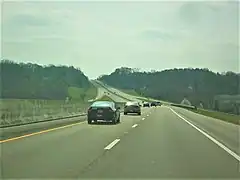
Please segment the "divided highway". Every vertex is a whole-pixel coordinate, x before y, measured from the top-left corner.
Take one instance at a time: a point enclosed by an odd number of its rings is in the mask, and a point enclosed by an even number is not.
[[[106,124],[98,124],[88,125],[85,121],[71,126],[43,133],[1,143],[1,171],[3,179],[26,178],[46,178],[53,179],[67,178],[71,179],[126,178],[193,178],[207,178],[211,179],[216,178],[239,178],[239,163],[240,159],[238,153],[239,133],[238,135],[239,126],[229,124],[211,119],[205,119],[206,117],[193,114],[179,108],[172,108],[163,105],[162,107],[142,108],[142,116],[132,115],[121,116],[121,123],[116,125]]]
[[[184,109],[176,107],[160,106],[162,107],[142,108],[142,116],[132,115],[121,115],[121,123],[116,125],[101,123],[90,125],[86,124],[86,116],[71,118],[67,120],[58,121],[59,125],[56,129],[54,122],[46,129],[44,123],[32,125],[32,129],[23,126],[20,133],[13,129],[8,129],[1,132],[0,148],[1,162],[0,175],[3,179],[26,178],[32,179],[43,178],[55,179],[66,178],[72,179],[125,178],[177,178],[175,179],[184,178],[208,178],[239,179],[240,162],[239,151],[239,126],[194,113]],[[113,100],[120,102],[126,102],[126,99],[138,100],[132,95],[127,96],[119,91],[102,87],[98,84],[94,84],[98,87],[98,94],[97,99],[103,96],[106,91]],[[112,91],[117,92],[117,94],[111,93]]]
[[[98,94],[96,98],[96,99],[100,99],[101,97],[105,95],[105,91],[106,92],[109,94],[106,94],[108,96],[116,102],[125,102],[130,101],[126,98],[128,97],[123,98],[121,97],[117,94],[112,93],[112,90],[109,88],[104,87],[101,82],[96,80],[92,80],[92,82],[94,85],[98,90]]]

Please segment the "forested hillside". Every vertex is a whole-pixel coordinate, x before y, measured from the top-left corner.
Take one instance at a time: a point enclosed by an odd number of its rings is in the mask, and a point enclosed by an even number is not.
[[[232,72],[228,72],[223,74],[217,73],[212,72],[207,69],[192,69],[188,68],[182,69],[176,69],[166,70],[158,72],[143,72],[129,68],[123,67],[117,69],[109,75],[104,75],[98,78],[107,84],[120,89],[133,89],[140,94],[163,100],[179,103],[185,98],[187,98],[193,104],[198,106],[201,102],[205,107],[211,107],[213,103],[213,99],[215,95],[224,94],[234,95],[239,93],[239,75]]]
[[[2,60],[0,63],[1,98],[22,99],[66,99],[69,95],[69,87],[71,91],[71,89],[75,88],[88,89],[91,85],[87,77],[82,73],[80,69],[75,68],[72,66],[69,67],[65,66],[56,66],[54,65],[42,66],[35,64],[27,63],[29,64],[20,63],[16,63],[12,61],[8,60]]]

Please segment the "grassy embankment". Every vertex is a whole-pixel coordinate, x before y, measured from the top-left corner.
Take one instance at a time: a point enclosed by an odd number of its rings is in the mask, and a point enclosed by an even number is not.
[[[213,111],[200,108],[197,108],[193,106],[190,106],[178,104],[172,104],[170,105],[175,106],[187,109],[193,112],[206,116],[210,117],[224,121],[235,124],[240,124],[240,116],[238,115],[231,114],[217,111]]]
[[[235,115],[222,112],[215,111],[211,111],[202,109],[199,109],[195,110],[190,110],[196,113],[200,114],[214,118],[224,121],[235,124],[238,124],[239,126],[240,122],[240,117],[239,115]]]
[[[106,95],[105,95],[99,99],[97,100],[100,101],[112,101],[116,103],[116,105],[122,109],[123,109],[125,103],[116,102],[108,96]]]
[[[40,121],[46,119],[57,117],[67,116],[72,114],[76,114],[85,113],[89,105],[88,100],[96,97],[97,93],[97,89],[93,86],[91,88],[87,89],[72,87],[68,88],[68,93],[69,97],[71,97],[69,101],[63,100],[57,100],[25,99],[4,99],[0,100],[0,126],[10,124],[18,124],[36,121]]]
[[[121,91],[125,93],[130,95],[142,97],[141,95],[137,93],[134,89],[118,89]]]

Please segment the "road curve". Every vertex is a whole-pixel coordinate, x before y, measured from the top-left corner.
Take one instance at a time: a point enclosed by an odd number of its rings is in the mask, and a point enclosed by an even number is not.
[[[124,178],[208,178],[239,178],[239,161],[204,135],[195,129],[183,120],[168,107],[163,106],[155,108],[143,108],[143,112],[141,116],[130,115],[122,116],[122,122],[117,125],[102,124],[88,125],[86,122],[70,127],[0,144],[2,165],[1,171],[3,179],[26,178],[44,178],[55,179],[66,178],[73,179]],[[178,113],[176,109],[174,111]]]

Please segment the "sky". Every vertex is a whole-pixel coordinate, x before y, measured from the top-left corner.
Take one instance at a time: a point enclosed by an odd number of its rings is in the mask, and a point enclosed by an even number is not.
[[[59,65],[72,65],[79,68],[91,79],[103,74],[108,74],[112,72],[117,68],[122,67],[138,68],[144,70],[161,70],[173,68],[183,68],[187,67],[198,68],[208,68],[215,72],[219,72],[230,71],[239,72],[240,67],[239,58],[239,4],[235,1],[154,1],[150,2],[144,1],[119,1],[115,2],[103,1],[41,1],[31,1],[23,2],[19,0],[11,1],[6,0],[2,3],[1,16],[2,26],[1,30],[2,36],[2,46],[1,50],[2,58],[13,60],[17,62],[30,62],[42,65],[52,64]]]

